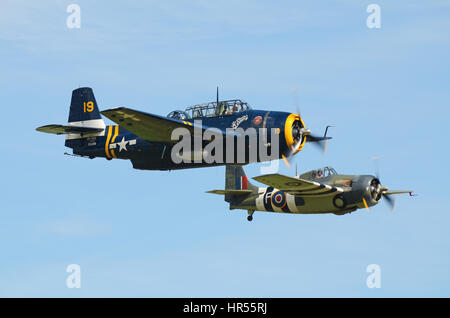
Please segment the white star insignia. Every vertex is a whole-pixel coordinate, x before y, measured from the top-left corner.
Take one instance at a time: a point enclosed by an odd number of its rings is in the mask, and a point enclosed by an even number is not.
[[[125,140],[125,137],[123,137],[121,141],[122,142],[117,143],[117,144],[119,147],[119,152],[121,152],[123,150],[127,151],[126,144],[127,146],[128,141]]]

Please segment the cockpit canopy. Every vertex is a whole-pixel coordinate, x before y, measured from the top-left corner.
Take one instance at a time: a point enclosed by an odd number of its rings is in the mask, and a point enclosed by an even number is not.
[[[300,176],[301,179],[312,180],[316,180],[329,177],[333,175],[336,175],[337,173],[334,168],[326,166],[322,168],[306,172]]]
[[[245,102],[241,100],[237,99],[235,100],[230,100],[217,102],[213,102],[191,106],[184,111],[179,110],[169,113],[168,117],[181,120],[184,120],[202,117],[214,117],[228,115],[245,111],[252,108]]]

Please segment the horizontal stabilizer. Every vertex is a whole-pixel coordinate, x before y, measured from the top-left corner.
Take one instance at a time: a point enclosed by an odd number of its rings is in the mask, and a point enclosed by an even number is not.
[[[306,142],[313,142],[324,141],[332,139],[332,137],[321,137],[310,135],[308,135],[307,138]]]
[[[53,125],[47,125],[36,128],[36,130],[41,132],[55,134],[59,135],[64,134],[69,134],[73,133],[78,134],[84,134],[100,132],[104,130],[103,128],[82,127],[76,126],[68,126],[52,124]]]
[[[252,190],[212,190],[206,192],[209,193],[221,195],[234,195],[238,196],[251,194],[252,192]]]

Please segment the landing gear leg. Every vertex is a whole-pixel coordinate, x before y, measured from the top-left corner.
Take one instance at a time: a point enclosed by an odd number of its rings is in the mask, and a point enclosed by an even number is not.
[[[256,211],[252,210],[248,210],[248,215],[247,219],[248,221],[252,221],[253,219],[253,213]]]

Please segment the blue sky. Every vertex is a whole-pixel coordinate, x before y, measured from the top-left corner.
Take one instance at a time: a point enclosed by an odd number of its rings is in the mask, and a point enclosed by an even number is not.
[[[450,296],[450,252],[448,181],[449,63],[450,6],[447,1],[330,1],[325,4],[312,1],[227,1],[155,1],[120,3],[101,1],[3,1],[0,13],[0,93],[2,116],[0,240],[0,296],[58,296],[62,297],[99,296],[267,297],[354,296],[368,297],[419,296]],[[129,162],[81,159],[65,156],[64,137],[37,133],[34,128],[47,123],[66,123],[72,89],[82,86],[93,87],[100,109],[125,106],[163,115],[192,104],[215,100],[215,86],[220,85],[222,98],[241,98],[257,109],[296,111],[290,89],[296,85],[305,124],[318,133],[329,123],[337,126],[329,132],[334,137],[325,156],[309,145],[295,157],[301,172],[329,164],[341,173],[374,173],[371,157],[379,155],[382,183],[394,189],[413,188],[419,197],[399,196],[394,214],[385,204],[347,215],[283,215],[256,212],[254,222],[247,223],[245,211],[229,211],[221,197],[203,193],[207,190],[224,187],[224,167],[168,172],[133,170]],[[381,29],[366,28],[366,7],[372,2],[381,5]],[[66,289],[66,267],[73,263],[81,265],[81,289]],[[66,28],[66,7],[72,2],[81,6],[81,29]],[[382,289],[368,289],[366,267],[373,263],[381,265]],[[258,176],[260,165],[246,166],[248,177]],[[295,169],[282,166],[281,173],[292,175]]]

